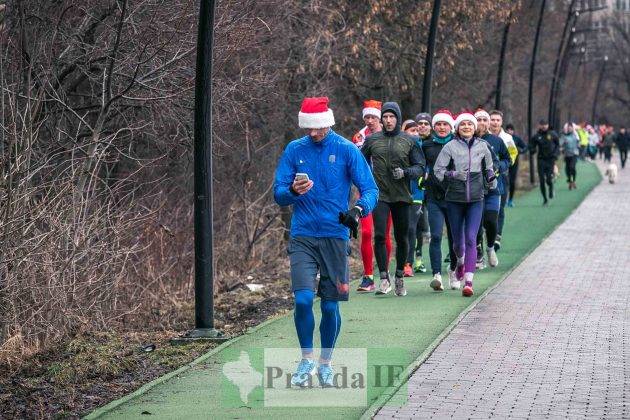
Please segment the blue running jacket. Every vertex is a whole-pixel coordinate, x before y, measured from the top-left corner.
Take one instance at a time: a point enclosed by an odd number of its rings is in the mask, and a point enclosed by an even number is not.
[[[324,139],[317,144],[308,135],[290,142],[284,150],[275,173],[274,192],[275,201],[281,206],[294,205],[291,226],[291,236],[325,237],[349,240],[349,229],[339,222],[339,212],[347,212],[352,183],[359,189],[360,197],[356,204],[363,209],[362,217],[368,214],[375,208],[378,198],[378,189],[368,164],[359,149],[351,142],[336,133],[331,129]],[[296,195],[289,190],[297,173],[306,173],[314,183],[313,188],[303,195]]]

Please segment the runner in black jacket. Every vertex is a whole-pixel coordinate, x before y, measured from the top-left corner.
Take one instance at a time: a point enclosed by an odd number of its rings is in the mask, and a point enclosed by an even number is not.
[[[537,154],[537,161],[539,180],[541,193],[543,197],[543,206],[548,204],[546,185],[549,190],[549,198],[552,199],[554,195],[553,188],[553,174],[555,163],[560,153],[559,140],[557,133],[549,128],[549,124],[544,120],[540,120],[538,131],[531,139],[529,143],[530,153]]]
[[[443,291],[441,271],[442,271],[442,260],[441,245],[443,229],[446,222],[450,259],[450,266],[448,271],[450,288],[456,286],[458,282],[455,275],[456,260],[454,256],[452,234],[448,222],[446,211],[445,192],[440,181],[435,178],[432,169],[442,149],[453,137],[452,131],[454,124],[454,120],[449,110],[441,109],[432,118],[434,134],[431,138],[423,142],[422,147],[426,159],[425,188],[425,197],[431,236],[429,250],[433,279],[430,285],[435,291]]]

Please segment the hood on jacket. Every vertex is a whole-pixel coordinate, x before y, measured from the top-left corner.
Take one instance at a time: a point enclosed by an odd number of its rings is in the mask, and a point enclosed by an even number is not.
[[[395,102],[387,102],[383,104],[381,111],[381,122],[383,125],[383,134],[390,136],[394,136],[399,134],[400,132],[402,122],[401,113],[399,105]],[[389,132],[385,129],[382,118],[382,115],[386,113],[386,112],[390,112],[395,114],[397,120],[395,129],[393,131]]]

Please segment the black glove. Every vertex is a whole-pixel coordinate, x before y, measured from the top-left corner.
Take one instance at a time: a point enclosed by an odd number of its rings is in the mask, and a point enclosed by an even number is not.
[[[349,228],[350,228],[351,234],[355,239],[358,237],[358,233],[359,219],[361,215],[361,211],[358,207],[354,207],[345,213],[339,211],[339,222]]]

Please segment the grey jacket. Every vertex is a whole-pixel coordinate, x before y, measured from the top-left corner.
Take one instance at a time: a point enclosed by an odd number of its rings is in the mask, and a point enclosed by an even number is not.
[[[459,137],[455,137],[442,148],[434,167],[435,176],[440,181],[445,183],[446,189],[446,201],[467,203],[484,200],[484,186],[489,174],[494,174],[492,154],[486,142],[474,136],[469,142]],[[488,188],[496,188],[496,178],[489,183]]]
[[[565,157],[577,156],[580,154],[579,147],[579,139],[575,131],[570,133],[564,133],[560,135],[559,143]]]

